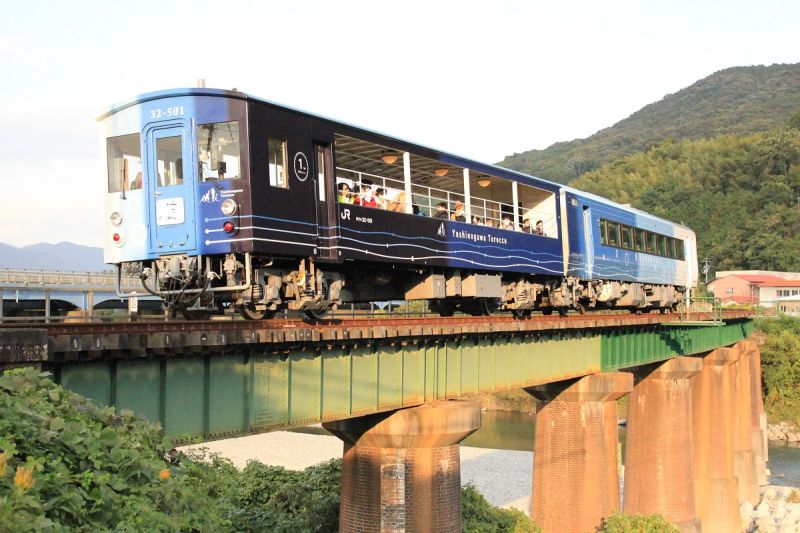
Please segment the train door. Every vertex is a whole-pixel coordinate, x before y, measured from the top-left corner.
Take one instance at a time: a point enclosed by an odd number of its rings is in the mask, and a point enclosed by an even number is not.
[[[337,231],[338,225],[336,209],[336,193],[331,148],[331,144],[314,143],[315,174],[315,189],[317,201],[318,251],[318,258],[325,260],[337,260]]]
[[[150,232],[150,252],[160,255],[184,252],[195,249],[195,217],[194,182],[192,178],[191,147],[185,127],[181,124],[158,125],[146,132],[147,146],[147,159],[145,163]]]
[[[587,278],[593,278],[594,254],[594,247],[593,226],[590,207],[584,205],[583,208],[584,243],[584,247],[586,256],[586,274]]]

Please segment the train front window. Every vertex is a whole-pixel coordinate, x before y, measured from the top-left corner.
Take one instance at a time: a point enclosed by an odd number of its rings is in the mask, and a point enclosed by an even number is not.
[[[183,183],[182,136],[161,137],[156,140],[156,156],[158,177],[157,186],[164,186],[179,185]]]
[[[142,170],[140,134],[136,133],[117,137],[107,139],[108,193],[122,192],[132,190],[138,190],[142,188]]]
[[[240,134],[238,121],[224,122],[200,125],[197,128],[197,149],[199,161],[200,176],[203,181],[226,179],[238,179],[240,175]]]

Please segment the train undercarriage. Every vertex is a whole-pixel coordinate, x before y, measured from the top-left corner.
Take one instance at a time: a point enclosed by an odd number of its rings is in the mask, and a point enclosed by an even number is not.
[[[273,258],[244,253],[210,257],[179,255],[164,256],[154,261],[123,263],[117,272],[139,276],[146,291],[163,299],[165,310],[173,317],[181,314],[188,319],[205,319],[228,310],[237,312],[247,319],[256,320],[270,318],[283,309],[300,311],[312,319],[319,319],[342,304],[397,300],[428,301],[432,310],[442,316],[451,316],[457,311],[479,316],[505,310],[523,318],[534,313],[566,315],[570,309],[582,313],[597,309],[622,309],[637,313],[674,310],[683,298],[685,289],[681,287],[609,280],[591,280],[569,277],[490,273],[451,268],[348,262],[342,264],[318,263],[312,258]]]

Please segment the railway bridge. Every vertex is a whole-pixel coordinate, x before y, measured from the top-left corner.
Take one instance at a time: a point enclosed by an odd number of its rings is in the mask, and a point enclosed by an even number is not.
[[[662,514],[684,531],[735,531],[739,526],[739,502],[757,503],[759,484],[765,483],[766,447],[758,346],[750,337],[754,325],[747,311],[730,311],[720,314],[579,315],[563,317],[341,318],[313,322],[284,319],[258,322],[234,320],[35,324],[0,325],[0,363],[6,368],[31,364],[52,372],[59,383],[98,402],[133,411],[162,425],[168,435],[212,439],[320,422],[343,441],[344,463],[340,525],[342,531],[460,531],[460,485],[459,442],[480,426],[480,408],[470,395],[522,388],[538,399],[531,515],[546,531],[588,531],[620,506],[616,399],[630,394],[625,464],[624,511]]]

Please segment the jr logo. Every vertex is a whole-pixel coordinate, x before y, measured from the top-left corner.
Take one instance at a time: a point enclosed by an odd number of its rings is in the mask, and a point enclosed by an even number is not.
[[[348,209],[343,209],[341,213],[341,216],[342,220],[350,220],[350,210]]]

